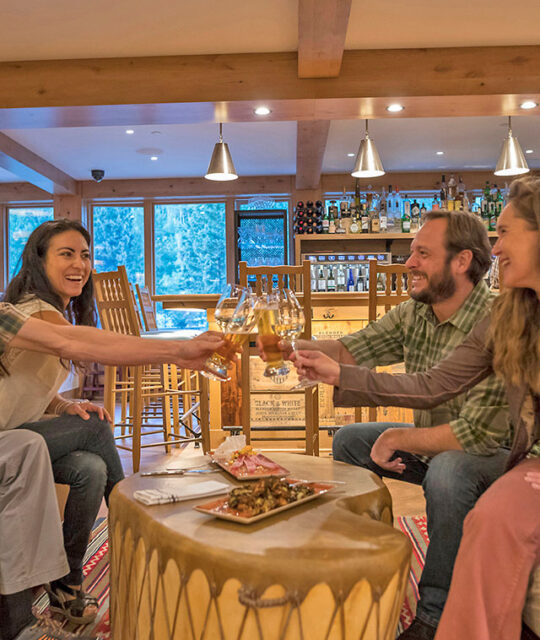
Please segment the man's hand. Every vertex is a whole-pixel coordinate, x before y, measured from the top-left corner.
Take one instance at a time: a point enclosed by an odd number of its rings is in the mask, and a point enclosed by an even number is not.
[[[531,487],[537,490],[540,490],[540,471],[528,471],[525,475],[525,479],[529,484],[530,482]]]
[[[199,335],[192,339],[178,343],[178,366],[189,369],[198,370],[204,370],[206,361],[214,352],[224,346],[225,342],[222,334],[214,331],[209,331]]]
[[[288,341],[284,340],[280,340],[277,344],[278,348],[281,350],[283,359],[288,361],[293,351],[292,345]],[[263,349],[262,342],[259,336],[257,336],[256,343],[259,357],[265,362],[268,361]]]
[[[400,458],[391,459],[394,454],[396,449],[392,443],[392,439],[398,429],[388,429],[379,436],[373,445],[370,455],[371,458],[377,465],[385,470],[401,474],[405,470],[406,466]]]
[[[290,358],[297,370],[300,378],[318,381],[335,386],[339,386],[340,370],[340,364],[328,356],[319,351],[311,351],[301,350],[292,353]]]

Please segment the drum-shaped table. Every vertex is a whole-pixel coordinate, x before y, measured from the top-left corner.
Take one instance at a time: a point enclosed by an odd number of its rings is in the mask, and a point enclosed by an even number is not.
[[[331,460],[292,454],[276,454],[271,457],[291,471],[290,477],[321,481],[336,480],[344,482],[322,497],[250,525],[215,519],[194,510],[193,506],[209,499],[146,507],[132,499],[134,490],[159,486],[161,479],[133,476],[118,484],[110,500],[111,583],[111,619],[113,640],[335,640],[340,639],[393,640],[409,570],[411,547],[408,538],[391,526],[391,498],[384,484],[371,472]],[[178,483],[222,478],[218,474],[178,479]],[[223,480],[230,477],[222,471]]]

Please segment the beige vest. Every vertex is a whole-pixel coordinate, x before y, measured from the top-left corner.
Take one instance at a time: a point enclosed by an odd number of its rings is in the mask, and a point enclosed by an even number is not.
[[[11,375],[0,377],[0,430],[12,429],[25,423],[38,421],[42,418],[48,406],[57,393],[70,371],[61,363],[59,358],[54,356],[15,348],[8,348],[2,356],[2,361]],[[55,308],[35,297],[33,297],[14,306],[28,315],[32,315],[40,311],[52,311],[59,313]]]

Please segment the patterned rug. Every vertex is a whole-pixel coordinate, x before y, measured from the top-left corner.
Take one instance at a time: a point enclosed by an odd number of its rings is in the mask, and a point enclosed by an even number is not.
[[[425,516],[414,516],[410,517],[396,517],[396,528],[398,528],[409,537],[412,543],[413,551],[410,575],[406,590],[405,599],[400,614],[400,620],[398,628],[398,632],[400,632],[408,627],[411,623],[415,615],[416,605],[418,598],[418,584],[424,566],[427,548],[429,541],[427,530],[427,524]]]
[[[79,626],[67,623],[64,628],[77,634],[97,635],[105,640],[110,640],[109,611],[109,571],[108,548],[108,530],[106,517],[97,520],[92,533],[92,538],[87,550],[83,571],[85,577],[84,584],[84,589],[98,599],[99,609],[96,621],[93,625]],[[414,617],[418,595],[418,583],[424,565],[427,546],[429,542],[425,517],[416,516],[412,517],[397,517],[396,526],[410,538],[413,546],[413,552],[410,575],[406,591],[405,599],[401,609],[398,633],[410,625]],[[34,604],[40,613],[46,612],[48,607],[48,598],[44,591],[39,594]]]
[[[90,542],[85,556],[83,570],[84,578],[83,589],[98,599],[99,607],[97,618],[93,624],[84,626],[66,622],[63,628],[77,635],[88,635],[97,636],[106,640],[110,639],[109,614],[109,570],[108,547],[108,527],[106,518],[99,518],[95,523]],[[47,613],[49,602],[47,594],[41,590],[34,603],[39,613]],[[60,619],[60,615],[54,614],[55,619]]]

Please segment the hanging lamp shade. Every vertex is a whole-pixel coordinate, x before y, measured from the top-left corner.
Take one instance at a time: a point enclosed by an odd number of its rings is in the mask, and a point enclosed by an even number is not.
[[[215,145],[207,171],[205,175],[205,179],[217,181],[227,181],[234,180],[238,178],[227,143],[223,142],[222,129],[222,123],[219,124],[219,140]]]
[[[382,176],[385,172],[377,150],[375,145],[369,136],[368,129],[368,121],[366,118],[365,123],[366,130],[365,137],[361,142],[356,158],[355,165],[351,175],[357,178],[366,178]]]
[[[511,176],[523,174],[529,172],[530,170],[517,138],[513,136],[511,126],[511,118],[509,115],[508,120],[508,137],[504,140],[501,152],[494,174],[498,176]]]

